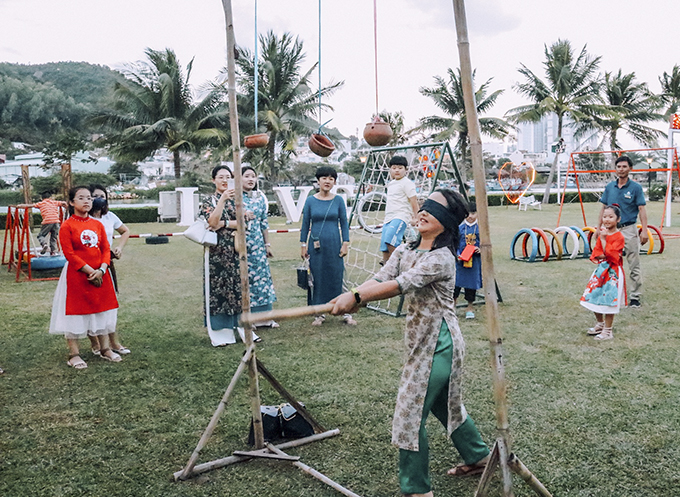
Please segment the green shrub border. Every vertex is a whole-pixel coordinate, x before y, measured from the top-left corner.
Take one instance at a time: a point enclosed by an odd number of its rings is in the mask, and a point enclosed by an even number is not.
[[[126,208],[110,209],[114,213],[120,218],[123,223],[154,223],[158,221],[158,211],[157,207],[152,207]],[[41,224],[42,220],[40,213],[36,212],[32,214],[33,216],[33,225],[38,226]],[[5,229],[7,214],[5,213],[0,213],[0,229]]]

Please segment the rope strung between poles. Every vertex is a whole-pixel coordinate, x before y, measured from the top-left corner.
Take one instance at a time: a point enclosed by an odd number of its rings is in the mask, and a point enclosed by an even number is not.
[[[375,94],[376,108],[375,115],[377,116],[379,112],[378,95],[378,52],[377,29],[377,0],[374,0],[374,59],[375,81]]]
[[[318,102],[319,112],[318,116],[319,128],[319,135],[322,131],[321,118],[322,109],[321,104],[321,85],[322,81],[321,76],[321,27],[321,0],[319,0],[318,5]]]
[[[255,0],[255,13],[254,17],[255,21],[254,32],[255,32],[254,49],[254,94],[255,98],[254,105],[254,119],[255,133],[258,134],[258,115],[259,83],[259,75],[258,52],[258,33],[257,10],[257,0]]]

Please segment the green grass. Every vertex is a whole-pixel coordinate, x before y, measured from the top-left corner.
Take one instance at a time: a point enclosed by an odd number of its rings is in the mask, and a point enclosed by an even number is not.
[[[46,334],[56,281],[16,283],[5,266],[0,273],[0,365],[8,371],[0,379],[0,496],[333,496],[338,494],[299,470],[280,463],[254,461],[212,471],[187,482],[172,483],[172,473],[181,469],[194,449],[235,370],[243,350],[242,345],[214,349],[202,325],[201,248],[177,236],[166,245],[147,245],[141,240],[131,240],[118,267],[121,287],[118,332],[133,353],[117,365],[93,358],[82,340],[89,369],[79,372],[67,367],[65,340]],[[644,296],[640,311],[623,310],[614,323],[615,340],[600,344],[584,335],[593,318],[577,303],[594,265],[584,259],[532,264],[509,260],[509,242],[520,227],[555,227],[558,207],[551,204],[542,211],[518,212],[515,208],[495,207],[490,210],[496,276],[505,302],[499,305],[504,344],[513,450],[555,496],[667,496],[680,486],[680,449],[675,444],[680,437],[678,358],[680,342],[677,279],[680,240],[668,239],[664,255],[643,256]],[[350,328],[331,318],[320,330],[310,326],[311,319],[284,322],[279,330],[265,330],[257,356],[327,429],[339,428],[342,435],[288,451],[341,484],[364,496],[398,496],[397,450],[390,446],[390,428],[402,357],[402,320],[363,310],[358,314],[359,326]],[[484,311],[480,307],[477,320],[460,322],[467,345],[464,385],[466,405],[488,443],[493,442],[495,419]],[[199,462],[206,462],[245,449],[249,423],[248,390],[244,374]],[[305,294],[295,286],[294,268],[298,262],[298,233],[271,235],[275,256],[272,266],[280,308],[305,305]],[[473,495],[477,480],[447,478],[444,471],[460,460],[437,422],[429,422],[435,495]],[[180,231],[168,225],[129,225],[134,233]],[[562,224],[582,225],[579,206],[570,205],[563,215]],[[264,379],[260,380],[263,404],[282,401]],[[649,206],[652,224],[658,224],[661,206],[657,202]],[[525,484],[515,479],[516,496],[534,495]],[[598,206],[587,206],[589,218],[594,219]],[[271,224],[283,228],[282,220],[273,219]]]

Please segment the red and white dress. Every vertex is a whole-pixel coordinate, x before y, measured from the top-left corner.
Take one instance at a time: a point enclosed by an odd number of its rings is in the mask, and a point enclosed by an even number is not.
[[[103,224],[91,217],[84,218],[73,215],[63,223],[59,237],[64,256],[67,260],[58,283],[54,298],[49,333],[54,334],[61,334],[70,339],[81,338],[87,335],[101,335],[113,333],[116,329],[118,303],[110,273],[106,271],[101,287],[96,287],[87,280],[87,274],[79,270],[87,264],[97,270],[102,264],[110,264],[110,248]]]
[[[589,280],[580,302],[582,306],[593,312],[603,314],[617,314],[622,306],[626,306],[625,278],[623,268],[623,258],[622,253],[625,242],[622,232],[618,231],[615,234],[607,235],[604,246],[600,237],[598,237],[590,259],[598,265]],[[605,256],[603,260],[599,263],[597,257]]]

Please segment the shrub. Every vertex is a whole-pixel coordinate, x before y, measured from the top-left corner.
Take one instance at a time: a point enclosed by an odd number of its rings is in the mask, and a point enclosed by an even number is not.
[[[649,201],[657,201],[662,200],[665,198],[667,186],[662,183],[654,183],[648,190]]]
[[[19,190],[15,191],[7,190],[0,190],[0,205],[6,206],[9,205],[14,205],[18,204],[23,203],[23,192]]]
[[[135,207],[133,208],[126,208],[110,209],[114,213],[120,218],[123,223],[154,223],[158,221],[158,207]]]

